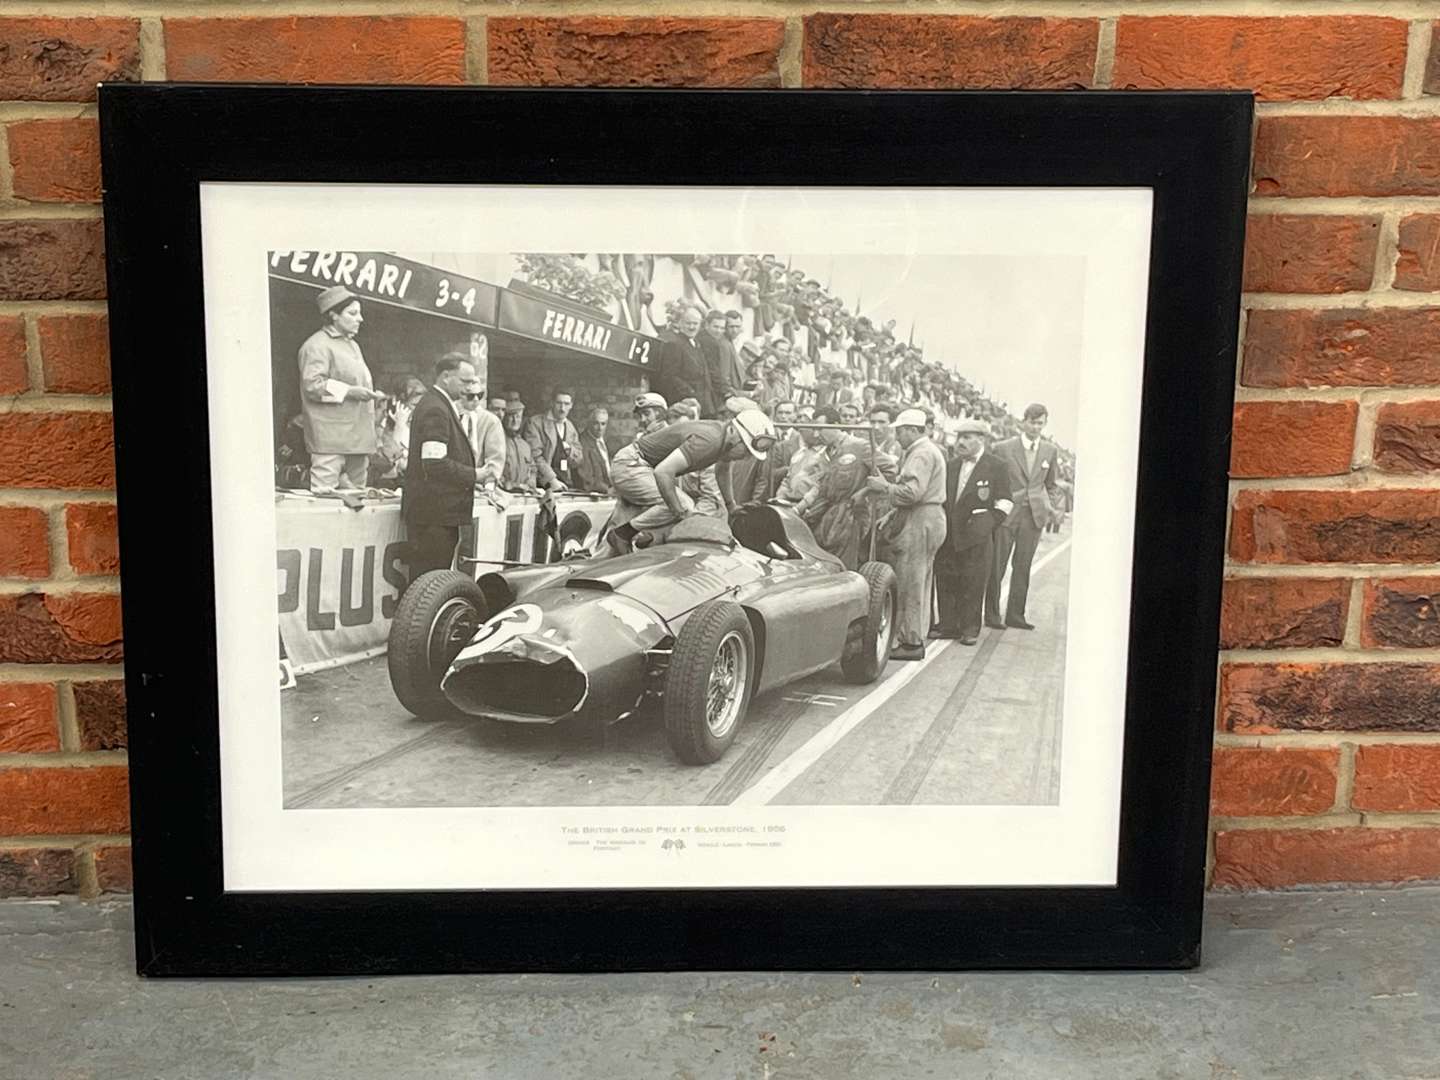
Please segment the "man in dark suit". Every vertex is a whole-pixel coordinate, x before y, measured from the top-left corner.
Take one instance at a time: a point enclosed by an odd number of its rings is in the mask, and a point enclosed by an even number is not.
[[[477,469],[471,447],[460,418],[460,401],[465,384],[477,376],[468,354],[448,353],[436,361],[434,384],[416,406],[411,418],[409,462],[402,492],[401,508],[409,542],[410,584],[427,571],[451,567],[462,526],[469,525],[473,516],[473,490],[482,470]]]
[[[984,596],[993,561],[993,537],[1013,507],[1008,465],[984,449],[990,426],[982,420],[965,420],[958,425],[956,454],[947,460],[946,481],[947,535],[935,562],[939,623],[932,636],[959,639],[962,645],[975,645],[980,632]]]
[[[608,424],[608,409],[599,405],[591,411],[589,422],[579,437],[582,458],[576,469],[578,483],[581,490],[601,494],[610,492],[610,455],[605,437]]]
[[[702,417],[711,418],[716,415],[716,404],[713,400],[706,357],[698,337],[701,325],[701,314],[693,307],[685,311],[679,321],[678,336],[662,345],[658,356],[656,376],[656,389],[669,403],[693,396],[700,404]]]
[[[726,335],[727,314],[719,308],[712,308],[704,318],[704,334],[698,339],[706,359],[707,374],[711,392],[712,403],[718,411],[728,399],[742,394],[746,380],[746,370],[735,345]]]
[[[1037,402],[1026,407],[1021,425],[1021,434],[998,443],[991,452],[1007,465],[1016,504],[996,538],[994,561],[985,597],[985,622],[987,626],[1030,630],[1035,628],[1025,617],[1032,562],[1041,536],[1060,498],[1058,447],[1041,436],[1048,420],[1048,409]],[[999,594],[1007,563],[1011,570],[1010,591],[1003,623],[999,611]]]

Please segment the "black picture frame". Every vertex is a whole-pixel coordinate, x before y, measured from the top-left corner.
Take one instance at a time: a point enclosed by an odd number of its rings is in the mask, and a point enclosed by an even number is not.
[[[1199,963],[1218,626],[1252,103],[1247,93],[712,92],[105,84],[99,91],[129,719],[137,971],[152,976],[371,974],[409,972],[730,969],[1175,968]],[[1126,705],[1118,885],[1113,888],[864,888],[317,893],[230,893],[223,888],[212,522],[208,435],[205,312],[207,294],[225,284],[202,279],[199,182],[223,180],[442,183],[1152,187],[1154,205]]]

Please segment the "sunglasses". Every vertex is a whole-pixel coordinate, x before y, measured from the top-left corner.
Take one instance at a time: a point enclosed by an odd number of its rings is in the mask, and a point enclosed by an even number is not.
[[[483,396],[478,393],[463,393],[462,396],[465,400],[477,400]]]
[[[754,448],[762,451],[767,451],[775,445],[777,440],[773,437],[766,435],[759,435],[752,438],[752,443]]]

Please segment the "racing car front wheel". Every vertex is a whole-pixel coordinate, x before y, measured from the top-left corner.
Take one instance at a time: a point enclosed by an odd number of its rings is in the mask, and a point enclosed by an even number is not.
[[[690,615],[676,638],[666,678],[663,701],[664,722],[670,747],[681,761],[688,764],[707,764],[720,760],[733,741],[749,705],[756,667],[754,637],[744,609],[732,602],[717,599],[701,606]]]
[[[852,683],[870,683],[880,677],[888,661],[893,634],[896,594],[895,574],[890,565],[873,560],[862,565],[860,571],[868,587],[868,608],[862,632],[854,635],[847,641],[841,662],[843,675]]]
[[[393,691],[402,705],[417,717],[436,718],[452,716],[457,712],[440,691],[440,680],[461,648],[467,643],[487,617],[487,605],[478,584],[467,575],[449,569],[426,572],[404,591],[396,608],[388,640],[388,670]]]

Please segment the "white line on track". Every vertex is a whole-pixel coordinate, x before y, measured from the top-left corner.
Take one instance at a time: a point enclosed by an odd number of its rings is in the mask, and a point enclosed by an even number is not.
[[[930,645],[923,660],[905,663],[899,672],[884,681],[849,709],[839,715],[734,800],[732,805],[763,805],[767,804],[873,713],[913,679],[952,644],[948,639]],[[1068,538],[1032,564],[1032,577],[1071,546]]]

